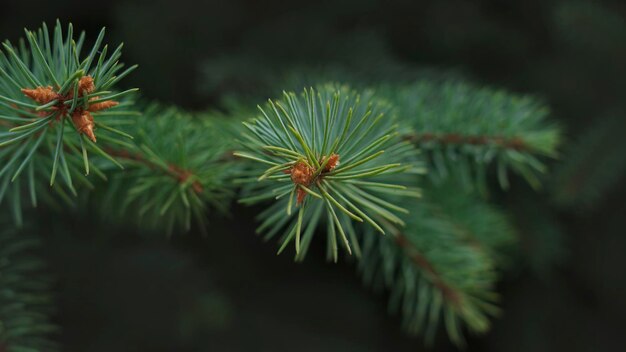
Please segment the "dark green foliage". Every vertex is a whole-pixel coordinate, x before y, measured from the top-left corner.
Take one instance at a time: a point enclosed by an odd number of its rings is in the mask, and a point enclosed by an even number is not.
[[[10,352],[47,351],[56,351],[56,345],[49,338],[50,333],[57,330],[55,326],[51,324],[49,316],[52,310],[52,299],[50,291],[50,280],[42,273],[45,266],[42,260],[32,252],[41,244],[37,238],[10,229],[4,221],[0,233],[0,350]]]
[[[404,327],[410,332],[425,334],[428,341],[432,341],[438,325],[443,324],[453,342],[461,346],[464,340],[462,331],[466,328],[472,333],[485,333],[490,327],[490,317],[498,314],[495,286],[501,261],[500,250],[514,243],[515,233],[506,216],[495,208],[453,182],[447,182],[441,185],[427,184],[424,188],[424,197],[418,201],[413,201],[405,206],[410,212],[406,217],[406,228],[393,231],[388,236],[377,236],[367,231],[361,237],[363,255],[358,265],[366,284],[391,289],[391,310],[401,312]]]
[[[509,183],[507,174],[509,169],[521,175],[533,186],[540,186],[538,174],[545,173],[546,169],[541,157],[555,157],[560,135],[559,130],[552,122],[547,121],[548,109],[531,97],[513,95],[505,92],[456,81],[433,82],[421,80],[409,85],[388,86],[380,88],[380,94],[390,100],[396,108],[398,116],[414,129],[406,134],[406,138],[417,144],[425,153],[432,168],[429,175],[438,179],[445,179],[448,175],[453,174],[463,181],[465,185],[471,188],[475,179],[477,187],[485,190],[487,168],[491,165],[496,165],[498,178],[502,187],[507,188]]]
[[[238,167],[234,162],[232,155],[234,136],[232,124],[216,114],[195,116],[175,108],[165,108],[154,104],[144,108],[144,114],[137,119],[132,132],[135,137],[134,142],[112,147],[109,151],[125,168],[121,171],[110,170],[110,179],[105,183],[99,184],[93,200],[106,215],[115,215],[145,228],[163,231],[171,235],[175,230],[189,231],[193,217],[198,222],[200,231],[206,231],[205,219],[210,207],[226,213],[234,192],[231,178]]]

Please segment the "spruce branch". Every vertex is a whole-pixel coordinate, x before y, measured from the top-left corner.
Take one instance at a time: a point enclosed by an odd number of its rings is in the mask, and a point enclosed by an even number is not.
[[[236,152],[236,156],[251,161],[250,166],[242,172],[238,181],[246,186],[240,202],[247,204],[274,201],[259,217],[262,222],[257,231],[266,233],[267,240],[287,229],[281,236],[279,254],[292,241],[295,245],[297,260],[303,259],[317,227],[325,224],[328,229],[328,257],[337,260],[339,243],[349,253],[360,253],[352,221],[367,223],[383,234],[383,229],[374,218],[378,217],[399,225],[404,222],[395,214],[407,211],[391,202],[396,197],[416,197],[419,193],[412,187],[416,177],[406,177],[423,171],[418,164],[416,151],[411,144],[400,139],[395,120],[388,105],[375,99],[370,90],[359,94],[344,86],[324,85],[319,90],[305,89],[300,95],[285,92],[281,100],[271,100],[263,107],[259,107],[262,116],[244,125],[250,132],[242,134],[242,151]]]
[[[496,165],[500,185],[504,188],[509,187],[508,175],[509,170],[519,174],[535,187],[540,187],[539,175],[547,170],[541,158],[557,156],[556,150],[560,139],[559,127],[547,121],[548,109],[530,97],[518,96],[496,90],[476,86],[462,82],[448,81],[436,83],[423,80],[404,86],[384,86],[379,89],[379,93],[390,100],[398,110],[398,116],[413,127],[413,131],[408,132],[403,136],[424,150],[431,166],[429,175],[442,179],[454,174],[467,183],[471,183],[485,190],[486,169],[491,165]]]
[[[296,260],[303,260],[316,233],[326,232],[328,258],[337,261],[340,246],[359,257],[359,268],[367,284],[384,286],[391,291],[391,307],[401,312],[406,330],[432,338],[442,320],[453,343],[463,344],[462,329],[483,333],[489,328],[490,318],[499,312],[494,286],[503,262],[500,249],[515,238],[506,217],[479,198],[465,193],[454,181],[474,181],[484,189],[487,167],[495,164],[502,187],[506,187],[508,170],[516,171],[534,185],[539,185],[537,174],[546,171],[542,158],[555,156],[559,138],[559,129],[546,122],[547,110],[534,100],[461,83],[420,81],[405,86],[379,87],[377,98],[371,89],[358,93],[345,86],[326,85],[297,94],[289,92],[259,108],[260,116],[243,124],[247,130],[239,135],[238,152],[231,153],[233,136],[227,123],[214,118],[201,119],[176,109],[148,106],[129,128],[129,97],[135,90],[117,91],[113,87],[136,67],[125,68],[119,61],[122,45],[109,55],[102,30],[85,58],[79,60],[84,34],[75,43],[71,24],[65,36],[58,22],[51,38],[45,25],[36,32],[26,31],[27,46],[4,43],[0,58],[0,199],[8,199],[17,222],[21,224],[22,195],[28,194],[34,206],[39,196],[54,192],[64,201],[71,204],[79,186],[94,190],[80,195],[112,215],[171,233],[180,228],[189,229],[194,218],[205,231],[205,216],[210,207],[225,210],[233,193],[233,178],[242,188],[241,204],[269,204],[259,215],[259,230],[268,239],[280,237],[279,254],[293,242]],[[46,316],[24,312],[25,319],[4,318],[5,306],[15,309],[7,300],[17,297],[4,288],[25,281],[20,270],[34,266],[32,261],[20,266],[21,257],[3,261],[13,247],[14,238],[0,232],[0,348],[47,342],[31,336],[26,340],[14,340],[23,335],[49,332]],[[433,171],[424,201],[418,201],[417,175],[424,173],[416,148],[424,149]],[[93,173],[109,183],[100,188],[87,175]],[[31,303],[19,296],[18,309]],[[60,177],[66,187],[52,187]],[[229,156],[236,155],[241,162],[235,163]],[[37,182],[45,176],[50,183]],[[114,165],[125,171],[110,170]]]
[[[51,287],[49,278],[42,272],[45,266],[42,260],[32,252],[40,245],[39,240],[35,237],[19,233],[5,223],[0,231],[0,350],[9,352],[18,351],[57,351],[57,346],[48,336],[58,329],[50,321],[49,315],[52,311]]]
[[[128,220],[145,228],[163,230],[169,234],[181,229],[189,231],[193,218],[197,222],[201,231],[206,231],[206,214],[210,207],[226,213],[234,192],[231,179],[238,167],[231,158],[226,157],[233,148],[234,132],[228,132],[233,129],[229,122],[212,115],[195,116],[175,108],[165,108],[154,103],[145,107],[142,116],[138,117],[131,131],[136,137],[131,143],[109,147],[106,151],[124,166],[124,170],[108,172],[109,177],[104,192],[95,191],[89,200],[109,215],[117,215],[119,219]]]
[[[424,184],[424,198],[406,205],[411,214],[405,216],[407,225],[403,230],[392,224],[385,224],[390,236],[372,236],[371,230],[366,230],[361,237],[362,256],[357,266],[366,284],[376,287],[387,287],[391,292],[390,309],[401,313],[404,328],[411,333],[424,334],[428,342],[432,340],[439,324],[443,322],[450,338],[457,345],[464,345],[463,333],[464,327],[475,333],[486,332],[490,325],[490,317],[498,314],[497,297],[494,287],[497,279],[497,269],[502,266],[500,251],[515,241],[515,234],[506,217],[478,197],[469,194],[458,184],[446,181],[445,185]]]
[[[27,178],[21,185],[27,184],[33,205],[36,205],[36,191],[50,192],[49,187],[42,187],[39,180],[47,174],[48,183],[51,188],[59,177],[63,180],[63,185],[70,194],[77,195],[76,185],[90,186],[90,181],[84,176],[97,168],[90,159],[91,154],[113,160],[104,150],[106,145],[118,143],[129,136],[115,128],[119,121],[134,115],[127,109],[131,102],[128,98],[137,89],[115,92],[114,84],[134,70],[136,65],[122,71],[124,65],[119,62],[122,44],[107,57],[107,44],[102,47],[105,30],[101,30],[93,46],[82,59],[81,51],[85,37],[82,33],[77,42],[74,38],[73,27],[70,23],[65,34],[58,20],[54,29],[50,34],[45,23],[36,31],[25,30],[25,38],[18,47],[5,40],[0,56],[0,159],[3,166],[0,170],[0,202],[7,193],[13,198],[13,213],[20,213],[21,200],[20,178]],[[56,193],[68,193],[58,187],[54,187]]]

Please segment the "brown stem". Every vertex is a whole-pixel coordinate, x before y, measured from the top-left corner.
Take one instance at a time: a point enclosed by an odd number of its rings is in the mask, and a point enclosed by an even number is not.
[[[145,165],[150,168],[155,169],[161,169],[154,163],[146,159],[140,153],[132,153],[126,150],[106,149],[107,153],[117,158],[135,161]],[[174,164],[168,164],[166,174],[181,183],[185,183],[189,178],[195,176],[192,172]],[[191,185],[193,190],[199,194],[203,192],[203,186],[198,180],[194,180]]]
[[[408,134],[404,136],[405,139],[414,143],[422,143],[431,141],[443,144],[460,145],[486,145],[493,144],[506,149],[523,150],[530,151],[530,146],[518,137],[507,138],[500,136],[469,135],[465,135],[453,133],[445,134],[423,133],[422,134],[417,133],[413,134]]]
[[[468,245],[472,248],[477,251],[484,251],[483,245],[473,233],[469,230],[452,219],[449,219],[445,212],[440,209],[436,208],[432,210],[433,214],[441,218],[449,220],[450,224],[452,225],[455,232],[459,235],[459,239]]]
[[[460,305],[462,298],[458,291],[444,281],[426,257],[420,253],[418,249],[414,246],[404,234],[398,232],[393,237],[396,244],[405,251],[412,261],[419,267],[428,274],[433,285],[442,292],[444,299],[456,306]]]
[[[116,150],[111,148],[107,148],[106,152],[111,155],[122,159],[131,160],[141,163],[153,169],[158,169],[157,165],[144,158],[142,155],[135,153],[133,154],[126,150]],[[181,183],[185,183],[189,178],[195,176],[192,172],[184,169],[174,164],[168,164],[167,174],[177,180]],[[203,192],[203,185],[198,181],[196,180],[191,184],[194,191],[199,194]],[[0,120],[0,126],[14,127],[14,125],[9,122]],[[232,158],[232,156],[224,154],[226,155],[222,157],[225,161],[228,158]]]

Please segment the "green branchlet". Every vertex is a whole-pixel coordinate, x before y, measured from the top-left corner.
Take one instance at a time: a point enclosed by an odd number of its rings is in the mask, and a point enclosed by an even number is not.
[[[263,201],[274,202],[258,216],[261,221],[258,231],[266,233],[266,239],[281,235],[279,253],[292,241],[295,245],[297,259],[303,259],[316,229],[322,226],[327,228],[329,258],[336,260],[340,245],[349,253],[360,253],[353,222],[363,222],[384,234],[378,218],[401,225],[402,221],[396,214],[406,211],[390,202],[390,197],[415,197],[419,194],[414,187],[415,181],[405,183],[407,174],[416,174],[422,171],[417,161],[417,153],[413,146],[399,137],[395,119],[388,105],[375,99],[370,90],[359,94],[346,87],[327,85],[318,89],[305,89],[300,95],[285,92],[281,100],[271,100],[263,107],[259,107],[261,116],[245,125],[248,131],[242,134],[242,151],[236,152],[235,156],[252,161],[250,168],[242,174],[238,182],[245,184],[245,193],[240,201],[245,204],[253,204]]]
[[[108,152],[124,166],[124,170],[105,170],[108,176],[106,183],[100,184],[98,188],[104,190],[90,195],[85,205],[97,204],[102,213],[126,221],[171,234],[176,230],[189,230],[194,218],[200,231],[207,231],[206,216],[210,208],[226,213],[234,192],[232,178],[239,165],[235,163],[230,151],[233,147],[234,134],[232,124],[215,114],[195,116],[175,108],[165,108],[153,103],[143,108],[143,113],[130,129],[136,139],[126,144],[111,147]]]
[[[378,93],[392,102],[400,119],[413,128],[404,135],[423,150],[430,166],[429,176],[440,180],[452,175],[463,181],[469,189],[477,187],[486,193],[486,181],[488,168],[494,166],[500,185],[506,189],[509,185],[508,173],[512,171],[527,180],[533,187],[539,187],[541,183],[540,175],[545,173],[547,169],[543,159],[556,157],[560,138],[560,129],[547,119],[549,111],[542,103],[531,97],[514,95],[506,92],[455,81],[436,83],[422,80],[408,85],[382,86],[378,89]]]
[[[407,224],[405,228],[390,227],[390,236],[376,236],[370,231],[364,231],[360,237],[363,255],[357,266],[367,285],[376,287],[383,286],[391,291],[390,306],[392,311],[401,313],[403,325],[408,332],[423,334],[431,342],[439,325],[443,324],[451,340],[458,345],[464,345],[463,332],[466,329],[474,333],[484,333],[489,329],[491,317],[499,313],[495,288],[502,250],[514,243],[516,236],[506,216],[480,198],[467,193],[458,183],[448,181],[444,185],[424,184],[424,198],[404,205],[411,213],[403,217]]]
[[[5,40],[0,54],[0,138],[0,202],[6,197],[12,205],[15,214],[19,214],[22,203],[19,199],[24,188],[29,192],[32,204],[36,205],[38,192],[50,192],[50,188],[60,176],[65,187],[54,187],[53,192],[61,193],[65,199],[70,194],[76,195],[78,185],[90,187],[91,183],[86,176],[91,172],[100,173],[90,157],[113,159],[106,151],[108,146],[128,140],[130,136],[118,129],[120,122],[135,114],[128,109],[131,102],[128,98],[136,89],[116,92],[114,87],[118,81],[134,70],[136,66],[126,68],[119,62],[122,44],[109,54],[108,46],[103,44],[105,29],[101,30],[92,48],[83,49],[85,34],[81,33],[76,41],[74,37],[73,26],[69,24],[65,34],[59,21],[50,34],[45,23],[36,31],[25,30],[25,39],[21,39],[17,47]],[[49,187],[44,187],[40,177],[47,177]],[[96,145],[96,128],[99,140]],[[83,51],[87,51],[86,55],[81,57]]]

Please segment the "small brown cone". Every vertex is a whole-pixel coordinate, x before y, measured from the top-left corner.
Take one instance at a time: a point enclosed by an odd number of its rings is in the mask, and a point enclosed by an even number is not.
[[[58,94],[53,90],[51,86],[45,87],[38,87],[34,89],[23,89],[21,90],[26,96],[40,104],[46,104],[57,98]]]
[[[94,126],[95,126],[93,117],[89,111],[77,110],[72,114],[72,121],[79,133],[84,134],[88,137],[91,141],[96,142],[96,137],[94,131]]]

